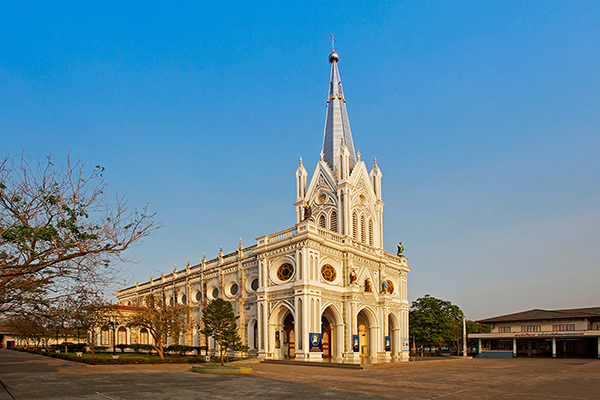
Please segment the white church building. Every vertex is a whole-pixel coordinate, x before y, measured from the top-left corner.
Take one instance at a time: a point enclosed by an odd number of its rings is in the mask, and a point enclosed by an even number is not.
[[[407,275],[410,269],[405,256],[389,253],[383,249],[383,224],[382,173],[375,160],[370,173],[360,154],[355,152],[338,65],[339,57],[332,48],[329,58],[331,70],[322,153],[310,180],[301,158],[296,174],[296,225],[279,232],[258,237],[255,244],[244,248],[241,240],[236,252],[224,255],[222,249],[215,259],[207,260],[205,256],[197,266],[188,264],[185,268],[118,291],[118,303],[123,306],[133,306],[141,303],[144,297],[153,292],[164,292],[170,300],[190,305],[198,322],[203,308],[211,299],[221,298],[231,302],[237,315],[240,334],[251,356],[269,359],[292,359],[306,361],[329,359],[334,362],[385,361],[409,361],[408,326]],[[199,333],[199,322],[192,329],[170,342],[195,346],[207,346],[210,352],[214,351],[215,342]],[[147,342],[148,334],[137,328],[119,327],[120,337],[126,344]]]

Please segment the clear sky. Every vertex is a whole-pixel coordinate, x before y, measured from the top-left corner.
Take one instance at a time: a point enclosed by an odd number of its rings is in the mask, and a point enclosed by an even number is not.
[[[0,14],[0,153],[16,154],[22,151],[43,159],[49,154],[60,162],[68,152],[92,166],[102,164],[111,191],[128,195],[132,207],[150,206],[165,226],[128,254],[140,262],[126,266],[131,284],[191,262],[216,257],[221,244],[225,253],[234,251],[240,238],[249,246],[260,236],[285,229],[295,224],[295,172],[300,156],[311,175],[321,152],[329,74],[330,33],[334,33],[355,147],[371,169],[374,156],[383,172],[384,245],[391,253],[402,240],[409,260],[409,301],[427,294],[457,303],[471,320],[535,308],[554,309],[600,305],[600,111],[600,2],[588,1],[447,1],[345,1],[275,1],[113,2],[4,2]]]

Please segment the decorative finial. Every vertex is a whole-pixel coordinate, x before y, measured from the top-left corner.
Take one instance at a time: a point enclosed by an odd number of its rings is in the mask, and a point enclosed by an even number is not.
[[[320,161],[324,161],[324,154],[322,151],[320,154]]]
[[[303,166],[303,161],[302,157],[300,157],[299,162],[299,166]]]
[[[335,46],[335,42],[337,42],[337,40],[335,39],[333,34],[328,35],[331,37],[332,41],[332,52],[329,57],[329,62],[331,63],[339,61],[339,57],[334,48]]]
[[[361,161],[361,154],[359,150],[357,153],[357,161]]]
[[[374,168],[377,168],[377,160],[375,156],[374,161]]]

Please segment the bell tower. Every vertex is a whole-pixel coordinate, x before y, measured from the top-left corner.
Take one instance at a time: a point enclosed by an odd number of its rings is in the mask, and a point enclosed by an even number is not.
[[[295,204],[297,212],[297,222],[301,222],[305,216],[307,205],[310,209],[311,219],[321,227],[343,236],[351,236],[357,241],[376,248],[382,248],[382,216],[384,203],[381,199],[381,180],[382,174],[375,159],[373,169],[369,173],[360,153],[355,151],[338,64],[339,56],[333,47],[329,59],[331,68],[326,117],[321,155],[308,187],[306,185],[308,176],[301,159],[296,175],[297,198]]]

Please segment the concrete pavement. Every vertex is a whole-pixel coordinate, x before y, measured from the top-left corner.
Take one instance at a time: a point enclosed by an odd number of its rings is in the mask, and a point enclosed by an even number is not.
[[[324,398],[329,399],[432,399],[441,398],[445,400],[466,399],[600,399],[600,359],[485,359],[459,362],[437,363],[420,362],[399,364],[385,368],[354,370],[286,365],[252,363],[253,375],[209,375],[192,373],[190,365],[147,365],[93,366],[0,349],[0,379],[17,399],[110,399],[119,400],[142,399],[231,399],[235,398],[296,399]],[[5,392],[0,395],[0,400],[11,399]]]

